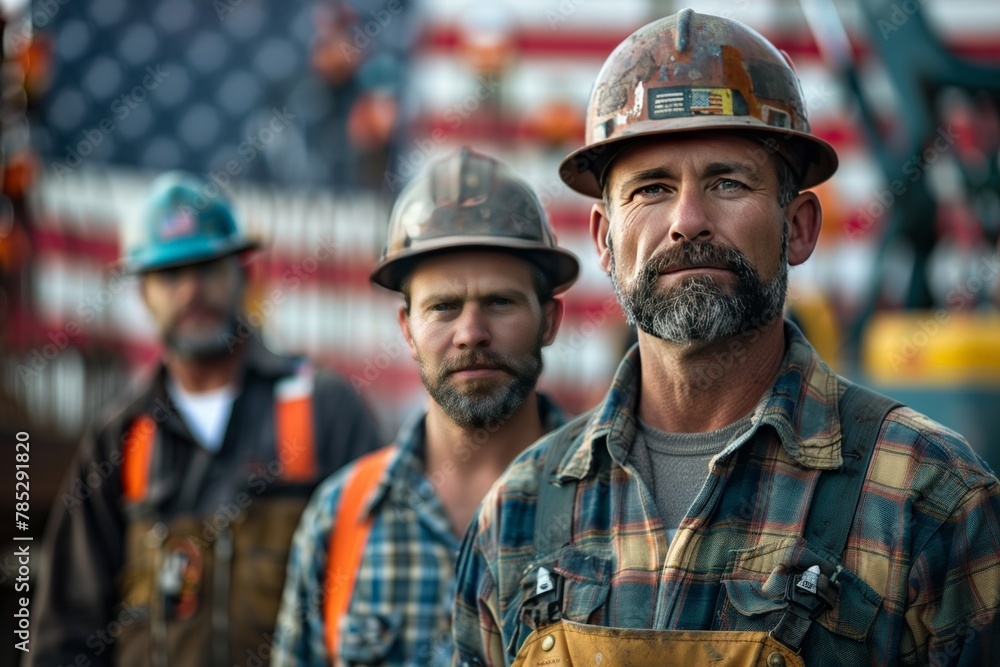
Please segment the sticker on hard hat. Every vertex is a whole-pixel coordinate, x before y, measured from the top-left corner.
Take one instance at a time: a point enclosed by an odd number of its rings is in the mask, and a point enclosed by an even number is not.
[[[186,208],[180,208],[172,212],[162,220],[158,229],[158,235],[161,240],[167,240],[179,237],[193,234],[196,229],[195,218],[192,211]]]
[[[667,87],[650,89],[648,93],[649,116],[651,120],[700,115],[747,115],[747,106],[741,92],[724,88]]]

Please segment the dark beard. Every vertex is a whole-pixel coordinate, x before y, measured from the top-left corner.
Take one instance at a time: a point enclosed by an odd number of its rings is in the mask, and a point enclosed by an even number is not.
[[[763,327],[781,314],[787,294],[787,227],[782,234],[778,274],[766,283],[762,282],[758,272],[743,254],[731,248],[705,242],[680,244],[650,258],[643,267],[637,279],[628,285],[621,284],[616,273],[612,242],[608,239],[612,282],[619,302],[629,322],[648,334],[672,343],[712,342]],[[715,266],[733,271],[737,281],[731,292],[709,275],[698,275],[684,279],[667,291],[658,290],[658,281],[661,273],[669,269],[702,265]]]
[[[420,372],[422,380],[432,398],[459,427],[470,429],[481,428],[501,423],[518,409],[533,390],[542,370],[541,343],[542,334],[540,330],[532,354],[525,359],[483,350],[468,353],[447,362],[431,378],[429,369],[420,360]],[[495,366],[506,372],[510,378],[500,381],[490,379],[467,383],[464,392],[450,381],[450,374],[454,371],[477,365]]]
[[[178,335],[174,326],[164,333],[164,344],[179,357],[199,361],[206,361],[216,359],[231,353],[233,349],[233,341],[237,339],[238,329],[240,324],[236,311],[230,311],[217,332],[203,337],[196,338],[188,335]]]

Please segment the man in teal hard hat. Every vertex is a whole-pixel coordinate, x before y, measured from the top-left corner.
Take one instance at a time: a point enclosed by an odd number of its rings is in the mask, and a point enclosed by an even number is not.
[[[138,391],[114,406],[82,443],[48,525],[39,593],[34,602],[35,635],[28,665],[88,664],[129,666],[266,664],[283,583],[288,549],[297,520],[315,484],[380,442],[364,404],[343,380],[300,359],[276,356],[241,326],[248,274],[244,258],[258,243],[241,234],[229,204],[210,184],[185,174],[168,174],[157,180],[122,263],[127,271],[139,275],[142,298],[157,326],[165,348],[159,369]]]

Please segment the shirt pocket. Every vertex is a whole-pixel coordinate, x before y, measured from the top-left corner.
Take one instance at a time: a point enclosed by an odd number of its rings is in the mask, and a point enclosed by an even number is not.
[[[561,590],[561,618],[580,623],[599,623],[602,611],[608,597],[612,562],[609,552],[584,552],[570,545],[543,559],[537,559],[526,568],[517,593],[505,612],[505,626],[513,628],[506,650],[512,659],[522,642],[539,625],[532,617],[532,610],[537,607],[539,567],[548,570],[555,590]],[[554,598],[554,594],[549,594],[546,600]]]
[[[402,630],[402,614],[397,612],[388,615],[374,614],[347,613],[341,617],[339,630],[340,644],[337,665],[370,665],[384,663],[396,647]]]
[[[855,652],[867,662],[864,644],[870,636],[883,599],[858,576],[843,566],[839,559],[826,557],[812,551],[801,538],[788,538],[747,550],[732,552],[722,578],[716,617],[715,629],[741,631],[770,631],[775,627],[788,605],[786,594],[789,578],[817,565],[826,576],[835,575],[840,590],[834,607],[820,613],[805,639],[802,650],[819,655],[845,657],[845,650],[849,654]]]

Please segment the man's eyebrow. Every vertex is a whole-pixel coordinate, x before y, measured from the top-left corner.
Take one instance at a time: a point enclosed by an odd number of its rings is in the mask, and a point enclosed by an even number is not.
[[[664,167],[653,167],[653,168],[642,170],[632,175],[621,183],[617,189],[620,191],[627,191],[638,184],[646,181],[669,178],[673,178],[673,173]]]
[[[736,174],[755,181],[761,181],[760,171],[753,166],[740,162],[714,162],[707,165],[703,172],[705,176],[720,176],[730,174]]]
[[[435,292],[431,292],[423,296],[417,303],[451,303],[473,301],[485,302],[498,298],[504,298],[510,300],[526,298],[530,294],[530,290],[523,290],[511,287],[511,288],[494,289],[483,293],[472,296],[466,293],[461,293],[443,290]]]
[[[761,180],[760,172],[754,166],[740,162],[711,162],[703,169],[703,176],[708,177],[735,174],[757,182]],[[635,173],[621,183],[617,188],[619,192],[625,192],[638,185],[647,181],[674,178],[673,172],[664,167],[652,167]]]

